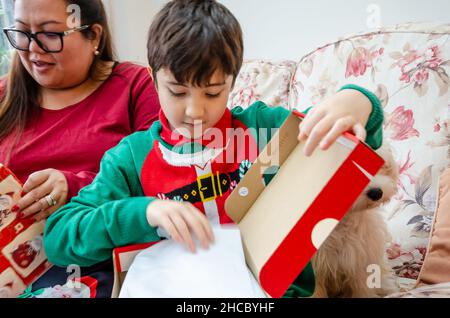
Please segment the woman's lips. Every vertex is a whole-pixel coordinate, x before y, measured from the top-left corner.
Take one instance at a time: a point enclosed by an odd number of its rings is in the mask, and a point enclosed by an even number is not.
[[[55,64],[51,63],[49,63],[41,61],[32,61],[33,65],[34,68],[39,72],[43,72],[47,71],[52,68]]]

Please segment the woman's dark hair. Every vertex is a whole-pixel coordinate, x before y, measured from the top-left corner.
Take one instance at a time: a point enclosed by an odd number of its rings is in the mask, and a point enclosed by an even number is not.
[[[213,0],[175,0],[170,2],[159,12],[150,28],[148,38],[148,60],[154,74],[162,68],[168,68],[172,73],[177,81],[181,83],[190,83],[199,86],[208,82],[216,70],[221,70],[227,75],[233,75],[233,84],[240,70],[243,60],[243,40],[242,31],[238,21],[230,11],[221,4]]]
[[[17,53],[18,52],[14,52],[10,69],[4,82],[5,87],[0,87],[2,94],[0,97],[0,142],[12,133],[16,133],[16,142],[33,113],[39,109],[40,99],[40,86],[32,77],[24,67]],[[109,62],[115,60],[111,35],[104,6],[101,0],[65,0],[68,5],[74,4],[79,6],[81,14],[81,25],[90,25],[97,24],[101,25],[103,29],[98,49],[100,54],[96,56],[90,68],[90,77],[96,80],[104,80],[109,75],[108,70],[105,69],[103,61]],[[92,29],[86,29],[81,32],[86,38],[90,39],[94,36]]]

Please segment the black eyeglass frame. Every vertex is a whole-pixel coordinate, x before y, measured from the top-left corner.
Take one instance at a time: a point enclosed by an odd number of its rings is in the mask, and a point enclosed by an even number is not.
[[[30,51],[30,46],[33,39],[41,49],[48,53],[58,53],[64,50],[64,43],[63,38],[75,32],[82,31],[90,28],[90,25],[82,25],[84,26],[77,27],[61,32],[51,32],[43,31],[32,33],[25,31],[20,30],[10,27],[3,28],[3,31],[9,42],[15,49],[22,51]],[[42,43],[38,38],[38,34],[44,34],[55,35],[59,36],[61,44],[61,50],[50,50],[46,49]],[[28,48],[24,49],[16,46],[13,41],[10,37],[9,33],[10,31],[18,32],[23,34],[27,37],[29,41]]]

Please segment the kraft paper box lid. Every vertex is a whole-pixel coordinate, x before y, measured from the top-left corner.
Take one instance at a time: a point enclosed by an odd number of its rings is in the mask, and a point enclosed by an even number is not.
[[[299,143],[297,138],[303,114],[293,112],[280,128],[225,203],[225,209],[230,218],[240,227],[247,264],[265,292],[272,297],[282,297],[310,260],[320,246],[370,182],[372,176],[376,174],[384,162],[371,148],[352,135],[346,133],[325,152],[317,148],[311,157],[306,157],[303,153],[304,142]],[[273,172],[274,168],[279,168],[275,176],[266,187],[264,180],[265,171]]]

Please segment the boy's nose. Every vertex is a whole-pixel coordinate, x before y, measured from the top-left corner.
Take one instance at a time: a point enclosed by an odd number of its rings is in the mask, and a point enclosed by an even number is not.
[[[202,106],[196,105],[188,105],[186,109],[186,116],[193,120],[200,120],[203,118],[204,114],[204,109]]]

